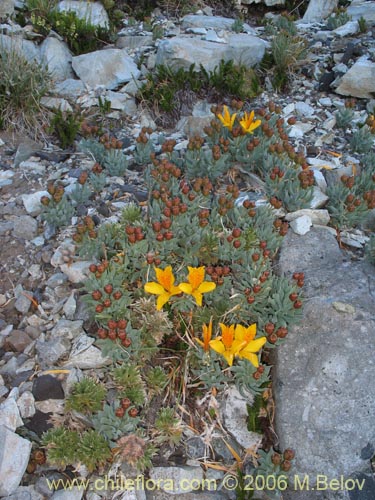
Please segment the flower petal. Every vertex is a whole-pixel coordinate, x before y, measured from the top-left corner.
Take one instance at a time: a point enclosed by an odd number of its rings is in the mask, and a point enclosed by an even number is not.
[[[257,369],[259,365],[258,357],[256,354],[248,352],[244,352],[242,351],[238,353],[238,355],[239,357],[247,359],[250,363],[252,363]]]
[[[174,283],[175,279],[172,272],[172,268],[171,266],[167,266],[164,270],[155,267],[155,271],[157,280],[164,288],[165,290],[170,291],[170,290]]]
[[[202,302],[203,294],[196,290],[193,290],[191,294],[195,299],[198,306],[202,306]]]
[[[230,352],[230,351],[226,351],[223,353],[222,354],[226,360],[229,366],[232,366],[234,357],[233,353]]]
[[[199,285],[198,290],[201,293],[205,293],[213,291],[216,287],[216,284],[213,282],[204,281]]]
[[[192,293],[192,287],[190,283],[180,283],[178,287],[181,292],[191,295]]]
[[[190,283],[193,289],[197,289],[203,281],[205,273],[205,269],[204,266],[198,267],[197,268],[191,267],[188,266],[189,273],[188,278],[189,283]]]
[[[223,354],[225,350],[225,347],[221,339],[214,339],[209,342],[210,348],[212,348],[212,349],[220,354]]]
[[[255,340],[251,341],[244,347],[243,351],[255,353],[259,351],[266,342],[267,341],[266,337],[262,337]]]
[[[158,283],[154,282],[149,282],[144,285],[145,292],[158,295],[166,293],[165,292],[165,288],[164,290],[163,286]]]
[[[156,308],[157,310],[161,310],[163,306],[167,303],[171,295],[168,293],[164,293],[160,295],[159,296],[157,300],[157,304]]]

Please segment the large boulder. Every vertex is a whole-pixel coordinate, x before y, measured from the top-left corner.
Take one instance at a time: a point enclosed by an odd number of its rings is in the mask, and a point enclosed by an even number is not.
[[[72,58],[72,66],[76,74],[84,83],[93,88],[100,85],[109,90],[113,90],[120,85],[128,82],[133,79],[137,79],[141,74],[133,60],[128,54],[125,49],[107,49],[77,56]]]
[[[47,65],[52,77],[57,83],[73,77],[74,74],[71,67],[72,54],[70,52],[66,44],[56,38],[48,37],[43,42],[40,47],[41,61]]]
[[[308,7],[303,17],[303,21],[308,23],[313,22],[321,22],[329,16],[338,5],[338,0],[310,0]]]
[[[303,321],[291,329],[285,342],[276,349],[276,371],[274,385],[274,392],[276,400],[276,426],[281,448],[293,447],[297,452],[293,473],[301,478],[308,477],[312,489],[319,474],[329,478],[352,477],[357,473],[366,472],[375,448],[374,406],[375,396],[375,365],[373,355],[373,348],[375,340],[375,268],[364,262],[352,262],[339,248],[335,238],[327,229],[314,228],[304,236],[288,234],[283,243],[280,255],[280,271],[289,276],[296,271],[305,273]],[[305,498],[300,490],[289,498]],[[325,491],[329,499],[337,498],[333,492]],[[310,498],[324,498],[318,495]]]
[[[375,91],[375,63],[368,60],[358,60],[348,71],[342,78],[336,90],[336,92],[342,95],[363,98],[372,98],[372,95]]]
[[[109,20],[108,15],[103,5],[99,2],[92,2],[73,0],[64,0],[58,3],[58,10],[61,12],[66,12],[70,11],[75,13],[79,19],[84,19],[88,21],[91,25],[98,26],[105,28],[109,26]]]
[[[40,50],[32,41],[26,40],[21,37],[16,36],[12,37],[7,35],[0,35],[0,47],[4,48],[7,51],[14,51],[22,55],[27,61],[31,63],[36,62],[40,63]]]
[[[207,41],[187,36],[181,36],[163,40],[159,45],[156,60],[156,65],[166,65],[175,70],[181,68],[188,69],[194,63],[198,70],[200,63],[207,71],[211,71],[220,64],[220,60],[232,60],[236,64],[242,64],[251,67],[260,62],[263,57],[266,45],[264,41],[257,37],[245,34],[233,34],[228,37],[227,43],[224,44]]]
[[[357,0],[353,0],[347,9],[347,14],[351,17],[353,21],[358,21],[362,16],[367,22],[371,23],[375,22],[375,1]]]

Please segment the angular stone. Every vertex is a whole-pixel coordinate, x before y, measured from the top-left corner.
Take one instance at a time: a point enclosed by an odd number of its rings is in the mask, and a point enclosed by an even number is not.
[[[235,18],[229,18],[218,16],[210,16],[193,14],[189,14],[184,16],[182,20],[182,29],[200,28],[218,30],[224,30],[231,31]]]
[[[17,405],[19,409],[20,414],[22,418],[30,418],[34,416],[35,414],[35,400],[33,395],[30,391],[26,391],[18,398],[17,403]]]
[[[83,369],[94,369],[102,367],[110,364],[113,362],[108,358],[103,356],[100,350],[92,345],[84,351],[70,357],[66,363],[64,363],[64,367],[67,368],[73,367]]]
[[[63,98],[49,97],[42,97],[40,101],[42,105],[48,109],[53,110],[60,110],[64,112],[72,112],[73,108],[71,106],[68,101]]]
[[[94,26],[99,26],[104,28],[109,27],[109,20],[108,15],[103,5],[99,2],[90,2],[74,0],[64,0],[59,2],[58,7],[58,11],[63,12],[67,12],[71,11],[75,13],[79,19],[85,20],[89,23]]]
[[[15,5],[15,0],[2,0],[0,4],[0,19],[5,19],[13,14]]]
[[[33,340],[32,339],[26,332],[19,330],[13,330],[10,334],[6,339],[6,345],[11,349],[14,351],[19,352],[23,352],[25,348],[29,345],[30,345]]]
[[[0,404],[0,420],[1,424],[9,429],[9,430],[14,431],[19,427],[23,425],[23,422],[20,416],[19,410],[16,401],[11,392],[8,398],[4,402]],[[12,390],[13,393],[15,389]]]
[[[33,485],[28,485],[30,486],[19,486],[14,492],[14,493],[8,496],[3,498],[2,500],[44,500],[45,497],[37,491]]]
[[[253,400],[252,396],[249,393],[249,399],[245,399],[239,392],[236,387],[231,386],[226,393],[225,398],[221,406],[221,410],[225,426],[225,428],[244,449],[253,448],[260,444],[261,436],[256,433],[248,431],[246,424],[248,417],[247,405],[251,404]]]
[[[40,53],[39,49],[32,41],[26,40],[21,37],[17,36],[12,37],[5,35],[0,35],[0,46],[4,47],[4,50],[15,51],[22,55],[28,62],[32,63],[36,62],[40,63]]]
[[[62,264],[60,267],[61,271],[66,275],[71,283],[80,283],[86,280],[89,273],[89,267],[92,262],[88,261],[79,261],[74,263],[70,265],[66,264]]]
[[[69,352],[70,348],[70,343],[68,339],[64,338],[53,338],[45,342],[40,341],[36,341],[35,347],[37,354],[39,363],[41,364],[43,368],[48,368],[52,366],[56,363]]]
[[[288,232],[282,246],[280,256],[280,271],[289,276],[295,271],[305,272],[303,321],[290,329],[286,342],[276,349],[276,375],[274,387],[277,408],[276,427],[282,449],[290,447],[298,450],[293,468],[295,474],[310,476],[310,486],[313,487],[317,474],[324,474],[331,478],[337,478],[341,475],[349,476],[356,471],[364,471],[368,465],[368,456],[362,452],[368,445],[375,446],[375,429],[373,423],[373,402],[375,398],[375,385],[371,383],[375,376],[375,367],[372,354],[375,337],[375,321],[373,315],[375,303],[375,293],[373,288],[369,290],[369,283],[374,282],[375,269],[364,262],[346,261],[334,237],[324,229],[313,228],[303,239]],[[357,311],[353,314],[338,312],[332,305],[335,301],[352,305]],[[290,498],[300,499],[300,491]]]
[[[371,98],[375,90],[375,63],[367,60],[358,60],[342,78],[336,90],[336,92],[342,95],[351,96],[361,98]]]
[[[106,49],[108,50],[97,51],[73,57],[72,62],[73,69],[79,78],[86,84],[93,88],[99,85],[103,86],[107,89],[112,90],[121,85],[139,77],[141,74],[133,60],[127,53],[125,49]]]
[[[23,290],[22,285],[17,285],[16,289],[15,290],[15,296],[16,300],[14,304],[15,309],[19,312],[23,314],[25,314],[29,311],[31,304],[31,302],[32,292],[26,291],[28,290]]]
[[[120,49],[124,49],[133,50],[146,45],[152,45],[153,41],[152,35],[140,36],[142,35],[133,35],[131,36],[119,36],[116,42],[116,47]]]
[[[312,221],[310,217],[307,215],[303,215],[294,219],[290,224],[290,226],[295,234],[301,235],[305,235],[310,229],[312,225]]]
[[[313,209],[317,209],[322,207],[326,204],[329,199],[329,197],[324,194],[320,189],[319,187],[315,186],[313,188],[313,197],[310,203],[310,208]]]
[[[38,191],[30,194],[23,194],[22,197],[23,204],[28,214],[32,216],[36,216],[40,214],[43,210],[43,206],[40,201],[43,196],[51,197],[47,191]]]
[[[14,224],[13,233],[15,237],[22,238],[26,240],[30,240],[37,235],[38,224],[36,220],[32,217],[28,215],[16,217],[14,219]]]
[[[30,454],[32,445],[29,441],[19,436],[5,427],[4,425],[0,425],[0,442],[2,445],[0,448],[0,496],[4,496],[12,494],[18,487],[28,464]]]
[[[60,319],[56,324],[52,330],[51,334],[53,338],[60,337],[67,338],[70,340],[77,337],[83,333],[82,324],[83,326],[83,321],[79,320],[73,321],[64,319]]]
[[[43,401],[49,399],[64,399],[64,392],[62,387],[61,382],[54,377],[50,375],[42,375],[35,379],[34,380],[32,392],[34,397],[36,401]]]
[[[41,43],[40,50],[41,60],[43,64],[47,65],[52,77],[55,81],[63,81],[74,76],[71,66],[72,54],[65,43],[53,37],[48,37]]]
[[[59,82],[55,85],[54,91],[62,97],[78,97],[86,92],[86,88],[84,84],[81,80],[77,80],[70,78],[66,79],[66,80]]]

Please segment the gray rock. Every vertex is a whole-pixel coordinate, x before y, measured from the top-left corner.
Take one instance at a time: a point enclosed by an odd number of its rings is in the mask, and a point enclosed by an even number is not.
[[[308,23],[315,22],[321,22],[331,14],[338,4],[338,0],[310,0],[308,7],[303,17],[303,21]]]
[[[374,308],[375,293],[368,290],[375,277],[375,270],[363,262],[345,261],[334,236],[323,229],[313,228],[304,238],[288,233],[283,243],[280,255],[280,272],[290,276],[294,271],[305,272],[304,306],[302,323],[291,328],[286,342],[276,349],[276,374],[274,388],[277,408],[276,427],[282,449],[290,447],[298,450],[293,471],[297,474],[309,474],[312,487],[317,474],[325,474],[329,477],[349,476],[355,471],[363,471],[368,465],[368,459],[362,452],[369,444],[373,446],[375,442],[375,429],[373,425],[375,386],[370,382],[375,377],[375,363],[371,355],[375,332]],[[352,305],[357,311],[353,314],[338,312],[333,306],[333,301]],[[301,499],[299,491],[292,498]],[[327,498],[336,498],[333,494]]]
[[[52,366],[64,356],[67,355],[70,349],[70,343],[68,339],[62,338],[54,338],[45,342],[38,340],[35,346],[39,362],[43,368],[47,368]]]
[[[203,481],[203,469],[200,467],[185,466],[181,467],[153,467],[149,473],[150,478],[156,482],[159,481],[160,487],[161,490],[177,495],[193,491],[193,484]],[[171,487],[171,482],[174,485]]]
[[[15,0],[2,0],[1,4],[0,5],[0,19],[5,19],[13,14],[15,5]]]
[[[125,93],[119,92],[108,91],[105,97],[111,104],[111,109],[123,111],[127,110],[127,114],[133,115],[137,112],[137,108],[134,97],[131,97]]]
[[[69,320],[73,319],[75,314],[77,305],[75,297],[75,293],[76,292],[72,291],[68,299],[65,303],[63,307],[63,311],[65,315],[65,317]]]
[[[40,201],[42,196],[46,196],[51,197],[47,191],[38,191],[30,194],[23,194],[22,197],[23,204],[28,214],[32,216],[36,216],[40,214],[43,210],[43,206]]]
[[[219,64],[222,59],[226,61],[231,60],[236,64],[241,64],[251,67],[261,61],[265,51],[265,42],[259,38],[251,35],[243,34],[235,34],[228,37],[228,44],[222,44],[215,43],[185,36],[162,40],[159,45],[156,58],[156,65],[162,64],[167,65],[175,70],[181,68],[188,69],[194,63],[198,70],[200,63],[208,71],[212,71]]]
[[[58,11],[62,12],[66,12],[71,11],[75,13],[79,19],[83,19],[88,21],[92,25],[96,26],[100,26],[104,28],[109,26],[109,20],[108,15],[103,5],[99,2],[89,2],[74,0],[64,0],[59,2],[58,7]]]
[[[12,182],[12,177],[14,177],[14,172],[13,172],[10,170],[6,170],[4,171],[0,171],[0,187],[5,187],[3,186],[11,185],[13,181]]]
[[[30,296],[31,298],[33,293],[26,290],[23,290],[23,289],[22,285],[18,285],[15,289],[15,296],[16,300],[14,304],[15,309],[20,312],[20,313],[25,314],[29,311],[31,304]]]
[[[83,321],[79,320],[75,321],[71,321],[66,319],[60,319],[54,327],[51,332],[52,337],[55,338],[60,337],[65,338],[72,339],[77,337],[83,333],[82,325]]]
[[[140,36],[142,35],[133,35],[131,36],[119,36],[116,42],[116,47],[120,49],[124,49],[133,50],[143,46],[152,45],[153,41],[152,35]]]
[[[296,218],[291,221],[290,226],[296,235],[305,235],[310,229],[312,225],[312,221],[309,215],[303,215]]]
[[[106,366],[112,363],[112,360],[102,355],[101,350],[92,345],[89,348],[77,354],[71,354],[68,360],[64,365],[67,368],[73,367],[83,369],[94,369]]]
[[[351,17],[353,21],[358,21],[362,17],[369,23],[375,22],[375,2],[373,1],[357,0],[353,0],[347,9],[347,14]]]
[[[7,35],[0,35],[0,45],[6,50],[11,51],[15,51],[22,55],[27,61],[31,63],[35,62],[40,63],[40,53],[39,49],[32,41],[26,40],[22,38],[17,36],[11,37]]]
[[[239,392],[235,386],[231,386],[226,393],[221,406],[221,410],[226,430],[230,433],[241,446],[246,449],[260,444],[261,436],[256,433],[248,431],[246,424],[248,416],[247,405],[252,404],[253,398],[249,393],[249,399],[245,399]]]
[[[42,97],[40,101],[41,105],[53,111],[57,109],[62,111],[65,112],[72,112],[73,110],[72,106],[71,106],[67,100],[63,98],[49,97]]]
[[[72,54],[65,43],[53,37],[48,37],[41,43],[40,50],[41,60],[43,64],[47,65],[52,77],[55,81],[63,81],[74,76],[71,66]]]
[[[290,222],[294,220],[299,217],[306,215],[312,220],[312,224],[327,225],[330,220],[330,216],[328,210],[323,209],[319,210],[306,209],[302,209],[297,211],[286,214],[285,219]]]
[[[101,85],[110,90],[114,89],[120,85],[128,82],[133,79],[137,79],[141,74],[133,60],[127,53],[125,49],[109,49],[98,51],[73,57],[72,64],[74,70],[78,77],[86,84],[93,88],[99,85]]]
[[[36,488],[32,485],[28,485],[30,486],[19,486],[12,494],[8,496],[3,498],[2,500],[44,500],[45,497],[37,491],[36,492]]]
[[[37,235],[38,225],[37,221],[32,217],[28,215],[23,215],[25,216],[14,217],[14,224],[13,233],[15,237],[22,238],[26,240],[31,240]]]
[[[240,4],[247,5],[263,3],[264,4],[267,6],[275,6],[277,5],[281,6],[285,5],[285,0],[240,0]]]
[[[78,97],[86,92],[86,88],[84,84],[81,80],[77,80],[69,78],[61,82],[58,82],[55,86],[54,91],[62,97]]]
[[[28,464],[31,448],[31,442],[19,436],[5,427],[4,425],[0,425],[0,442],[2,445],[0,448],[0,496],[4,496],[12,494],[18,487]]]
[[[35,412],[35,400],[33,395],[30,391],[26,391],[22,393],[22,394],[17,400],[17,405],[19,409],[20,415],[23,418],[30,418],[34,416]]]
[[[75,262],[71,265],[63,264],[60,267],[61,271],[66,275],[71,283],[80,283],[84,281],[87,277],[89,273],[89,267],[92,262],[88,261],[78,261],[80,262]]]
[[[1,425],[5,426],[8,430],[15,431],[19,427],[23,425],[23,422],[20,416],[20,413],[16,401],[11,392],[8,398],[4,402],[0,404],[0,419]]]
[[[375,92],[375,63],[367,60],[358,60],[341,79],[336,91],[338,93],[342,95],[351,96],[361,98],[371,98],[373,93]]]

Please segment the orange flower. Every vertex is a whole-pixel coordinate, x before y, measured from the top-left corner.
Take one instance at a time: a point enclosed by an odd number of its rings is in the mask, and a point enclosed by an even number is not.
[[[204,265],[196,268],[188,266],[189,273],[188,276],[188,282],[181,283],[179,286],[180,290],[185,293],[193,296],[197,302],[198,306],[202,306],[202,302],[203,294],[214,290],[216,288],[216,284],[212,282],[204,281],[205,269]]]
[[[211,348],[215,351],[222,355],[226,360],[230,367],[232,366],[234,358],[243,344],[243,342],[235,340],[234,335],[234,329],[235,325],[226,326],[225,324],[219,323],[222,333],[222,335],[213,340],[209,342]]]
[[[235,329],[235,339],[241,343],[242,343],[242,347],[240,349],[237,354],[240,358],[244,358],[251,362],[255,367],[259,366],[258,356],[256,354],[263,346],[266,342],[266,337],[261,337],[255,340],[256,332],[256,324],[252,324],[248,328],[238,324]]]
[[[203,341],[197,338],[195,339],[203,348],[205,352],[208,352],[210,348],[210,343],[212,336],[212,317],[208,325],[203,324],[205,325],[202,326],[203,330]]]
[[[171,296],[180,294],[181,290],[177,287],[173,285],[175,280],[172,270],[171,266],[168,266],[163,270],[159,268],[155,268],[157,282],[149,282],[144,285],[145,291],[152,294],[158,295],[157,302],[157,310],[161,310],[165,303],[167,303]]]

